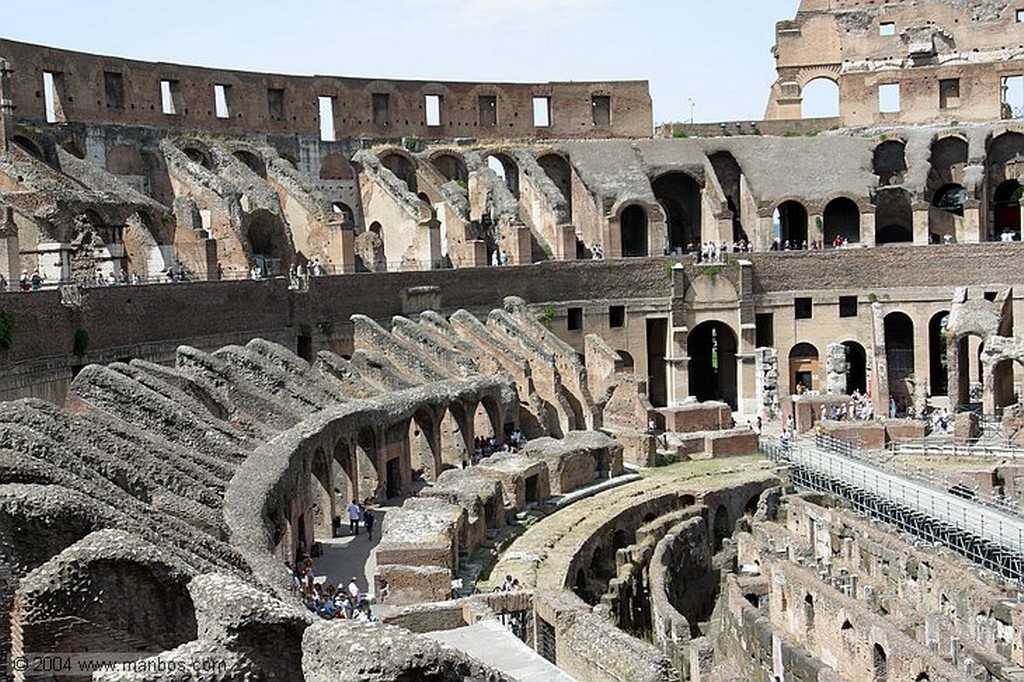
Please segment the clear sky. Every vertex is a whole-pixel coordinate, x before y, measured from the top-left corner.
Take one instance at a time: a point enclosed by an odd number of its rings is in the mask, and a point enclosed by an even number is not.
[[[515,81],[646,79],[651,83],[656,122],[681,121],[703,121],[758,120],[762,116],[775,75],[772,54],[775,21],[794,18],[800,0],[333,0],[176,0],[52,0],[40,6],[22,5],[5,13],[0,35],[7,38],[115,56],[270,72],[440,80]]]

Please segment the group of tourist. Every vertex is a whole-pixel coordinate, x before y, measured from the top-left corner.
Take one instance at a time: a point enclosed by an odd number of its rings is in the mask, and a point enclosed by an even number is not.
[[[686,253],[692,255],[695,263],[713,263],[724,262],[728,253],[743,253],[752,251],[752,245],[742,239],[731,243],[725,242],[718,244],[713,241],[709,241],[698,247],[695,243],[691,242],[686,246]],[[672,250],[672,255],[681,255],[682,248],[678,247]]]
[[[297,564],[293,572],[293,583],[295,588],[302,596],[303,604],[311,611],[324,619],[346,619],[366,623],[377,623],[377,618],[373,615],[369,597],[360,590],[357,576],[352,576],[347,586],[315,582],[313,562],[307,557],[301,564]]]
[[[527,440],[519,429],[514,429],[506,438],[502,439],[494,436],[488,437],[479,436],[474,439],[474,450],[472,456],[472,464],[476,464],[496,453],[502,453],[517,452],[526,445]]]
[[[502,249],[499,251],[497,249],[491,253],[491,265],[495,267],[506,267],[510,265],[510,258],[509,254],[506,250]]]
[[[853,420],[874,420],[874,407],[870,396],[861,393],[858,388],[852,392],[850,403],[842,404],[821,405],[819,416],[820,421],[830,420],[834,421]]]

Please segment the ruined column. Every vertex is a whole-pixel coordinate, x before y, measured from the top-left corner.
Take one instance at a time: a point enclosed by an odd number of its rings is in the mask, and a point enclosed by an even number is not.
[[[849,366],[847,360],[847,347],[841,343],[830,343],[826,348],[825,366],[826,374],[826,393],[830,395],[846,395],[848,390],[848,376]]]
[[[8,62],[0,57],[0,151],[5,152],[9,151],[10,140],[13,135],[14,126],[13,121],[13,96],[11,82],[11,71]]]
[[[755,349],[755,386],[759,416],[771,420],[779,411],[778,382],[778,352],[776,348],[763,347]]]
[[[352,222],[340,216],[327,218],[326,223],[327,233],[331,236],[327,247],[330,251],[324,255],[328,261],[324,264],[329,274],[346,274],[355,272],[355,243],[354,226]]]
[[[927,206],[922,208],[917,208],[913,210],[913,243],[917,245],[929,245],[930,229],[929,210]]]
[[[17,223],[15,223],[13,207],[0,203],[0,271],[8,283],[8,290],[16,290],[21,268],[20,263],[20,248]]]

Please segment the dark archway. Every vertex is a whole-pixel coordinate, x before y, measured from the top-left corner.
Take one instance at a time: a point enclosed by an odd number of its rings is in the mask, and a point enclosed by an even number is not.
[[[857,205],[853,200],[846,197],[839,197],[829,202],[825,209],[823,217],[824,239],[826,246],[835,246],[841,238],[851,244],[860,242],[860,211]]]
[[[734,242],[749,240],[742,225],[740,207],[741,203],[741,185],[742,169],[733,155],[727,151],[719,151],[710,154],[709,158],[720,186],[725,194],[728,208],[732,215],[732,238]]]
[[[876,643],[873,647],[873,662],[874,682],[887,682],[889,678],[888,671],[887,655],[884,649],[880,644]]]
[[[40,146],[30,139],[22,135],[16,135],[11,138],[11,141],[30,155],[41,161],[46,162],[45,156]]]
[[[876,230],[876,244],[883,244],[913,241],[913,213],[909,193],[900,188],[891,188],[878,191],[876,197],[875,224]]]
[[[908,167],[906,162],[905,143],[899,140],[888,140],[877,145],[873,152],[873,172],[879,179],[879,186],[897,185],[903,183],[903,176]]]
[[[727,508],[723,505],[719,505],[716,509],[714,515],[713,527],[714,541],[714,549],[716,552],[722,549],[723,540],[731,535],[732,531],[732,525],[730,522]]]
[[[403,154],[393,151],[381,153],[379,157],[382,165],[393,173],[397,178],[405,183],[409,191],[414,194],[418,194],[416,171],[415,163]]]
[[[444,176],[447,181],[454,181],[464,186],[468,183],[468,179],[469,175],[467,167],[463,159],[453,153],[447,152],[435,154],[430,160],[432,165]]]
[[[567,159],[559,154],[549,153],[538,157],[537,162],[559,190],[565,200],[568,213],[568,219],[572,221],[572,169]]]
[[[689,394],[700,401],[711,400],[722,400],[735,409],[737,404],[737,387],[736,364],[737,336],[728,325],[719,321],[709,321],[697,325],[689,334],[687,340],[687,348],[689,359]]]
[[[819,353],[815,346],[809,343],[799,343],[792,347],[789,356],[789,363],[790,393],[796,393],[800,392],[797,387],[802,385],[805,390],[812,391],[820,389],[819,374]]]
[[[789,241],[795,248],[799,248],[809,240],[808,227],[808,214],[806,208],[797,201],[790,200],[784,202],[777,207],[775,216],[779,231],[778,236],[782,245]]]
[[[992,209],[993,219],[993,238],[999,240],[1005,234],[1012,235],[1014,240],[1019,241],[1021,236],[1021,221],[1020,200],[1024,190],[1016,179],[1003,181],[996,189],[993,195]]]
[[[903,312],[892,312],[884,317],[884,333],[890,395],[905,406],[911,404],[911,397],[906,380],[914,374],[914,329],[912,319]]]
[[[413,480],[424,480],[430,482],[434,482],[442,467],[440,451],[439,435],[434,425],[434,419],[430,411],[426,407],[422,407],[416,411],[409,423],[408,439]]]
[[[364,427],[358,434],[356,449],[357,467],[356,472],[358,476],[357,484],[361,502],[365,500],[378,501],[381,489],[380,473],[378,469],[378,463],[377,436],[371,427]]]
[[[256,174],[262,178],[266,179],[267,175],[265,164],[262,159],[255,154],[245,150],[238,150],[233,153],[234,157],[240,161]]]
[[[701,209],[701,187],[695,179],[683,172],[673,171],[664,174],[656,178],[651,185],[656,198],[663,208],[667,217],[668,247],[670,252],[687,250],[690,245],[699,246],[702,240],[701,233],[702,216]]]
[[[862,395],[867,393],[867,362],[866,351],[863,345],[855,341],[846,341],[843,344],[846,349],[847,369],[847,393],[851,394],[855,391],[859,391]]]
[[[188,159],[200,165],[207,170],[212,171],[214,167],[211,156],[207,151],[196,146],[187,146],[182,150]]]
[[[287,273],[291,263],[291,251],[287,234],[284,225],[278,216],[265,211],[260,211],[247,217],[246,222],[246,234],[251,249],[253,261],[263,277],[271,277]]]
[[[932,396],[948,396],[947,342],[946,333],[949,311],[941,311],[930,317],[928,334],[929,344],[929,359],[930,391]]]
[[[620,226],[622,250],[622,257],[641,257],[649,255],[648,250],[648,217],[643,208],[637,205],[630,205],[622,211],[620,219]]]

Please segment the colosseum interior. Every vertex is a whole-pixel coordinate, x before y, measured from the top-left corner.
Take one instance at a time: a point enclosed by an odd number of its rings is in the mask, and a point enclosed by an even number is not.
[[[287,76],[128,60],[0,39],[0,269],[8,288],[0,304],[0,549],[3,675],[11,679],[698,682],[1024,681],[1024,334],[1016,334],[1016,287],[1024,285],[1024,5],[997,0],[803,0],[795,17],[776,24],[776,72],[763,121],[655,126],[647,81],[504,84]],[[802,119],[803,95],[818,84],[835,92],[836,116]],[[354,502],[377,528],[348,523]]]

